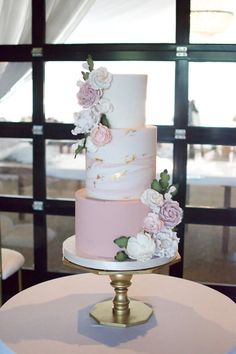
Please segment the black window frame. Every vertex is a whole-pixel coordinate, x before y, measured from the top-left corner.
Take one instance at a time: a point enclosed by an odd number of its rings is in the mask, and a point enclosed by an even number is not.
[[[185,203],[187,186],[186,181],[187,155],[188,144],[236,145],[235,128],[197,127],[188,126],[188,71],[190,62],[236,62],[236,44],[189,44],[190,16],[190,0],[176,0],[176,43],[128,44],[49,44],[45,42],[45,0],[32,0],[32,43],[23,45],[0,45],[0,61],[17,62],[32,62],[33,98],[33,111],[32,122],[26,123],[0,122],[0,138],[27,138],[32,139],[33,153],[33,197],[11,196],[0,195],[0,212],[12,212],[29,213],[33,215],[34,231],[34,270],[23,270],[23,281],[24,287],[46,280],[65,275],[65,273],[47,271],[47,215],[55,215],[74,216],[74,200],[59,200],[47,197],[46,185],[45,140],[50,139],[65,139],[73,141],[74,137],[70,133],[74,125],[61,123],[45,123],[43,103],[44,93],[44,81],[45,61],[84,61],[89,52],[93,57],[95,61],[103,60],[116,61],[122,60],[147,61],[175,61],[175,97],[174,122],[173,126],[163,125],[158,127],[158,143],[173,143],[173,180],[180,185],[178,197],[180,203],[184,210],[184,221],[179,228],[181,262],[171,268],[170,274],[179,277],[183,277],[184,241],[185,225],[191,224],[236,226],[236,208],[208,208],[187,206]],[[236,300],[236,289],[234,285],[214,284],[207,284],[228,295]],[[175,137],[176,129],[184,129],[186,133],[186,139],[179,139]],[[42,135],[33,134],[33,128],[36,124],[42,126]],[[34,201],[42,201],[42,210],[34,210]],[[183,55],[178,54],[183,50]]]

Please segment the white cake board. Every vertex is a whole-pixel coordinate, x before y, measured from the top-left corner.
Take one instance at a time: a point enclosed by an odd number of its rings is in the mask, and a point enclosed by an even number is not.
[[[143,262],[130,260],[128,261],[119,262],[112,258],[102,258],[89,255],[82,252],[77,252],[75,245],[75,235],[66,239],[63,243],[63,257],[69,261],[73,263],[84,267],[96,269],[100,270],[115,271],[130,271],[153,268],[164,265],[170,262],[175,259],[177,255],[171,258],[165,257],[161,258],[157,257],[151,259],[151,260]]]

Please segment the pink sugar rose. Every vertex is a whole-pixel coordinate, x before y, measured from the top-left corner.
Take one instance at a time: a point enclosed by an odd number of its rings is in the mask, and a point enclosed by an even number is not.
[[[157,214],[149,212],[144,220],[144,224],[143,226],[145,231],[147,232],[154,233],[158,232],[162,230],[164,226],[164,222],[161,220]]]
[[[88,108],[96,104],[99,100],[101,96],[101,91],[93,89],[89,83],[87,81],[81,85],[78,94],[77,92],[78,103],[84,108]]]
[[[161,206],[159,215],[161,220],[164,222],[165,226],[172,227],[174,227],[180,223],[182,219],[183,214],[183,210],[180,207],[178,202],[177,201],[169,200],[165,200],[163,205]]]
[[[94,128],[93,129],[91,132],[91,140],[93,144],[99,147],[100,147],[110,142],[112,138],[111,132],[110,129],[105,126],[101,124]]]

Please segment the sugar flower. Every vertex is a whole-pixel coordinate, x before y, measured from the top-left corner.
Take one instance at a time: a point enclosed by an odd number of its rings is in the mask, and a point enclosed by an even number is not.
[[[169,186],[170,177],[167,170],[164,170],[160,175],[160,180],[154,179],[152,182],[151,187],[145,190],[141,197],[141,201],[150,209],[143,221],[143,229],[135,236],[122,236],[114,240],[114,243],[122,249],[122,251],[117,252],[115,258],[118,261],[124,261],[128,259],[133,259],[141,261],[145,261],[155,257],[163,258],[164,257],[171,258],[175,256],[178,250],[179,239],[174,228],[181,222],[183,215],[183,211],[180,207],[178,202],[172,200],[173,195],[175,195],[177,191],[177,186],[173,185]]]
[[[179,239],[177,236],[176,232],[175,232],[170,229],[165,229],[155,234],[154,237],[156,245],[155,253],[154,254],[159,257],[166,257],[170,258],[174,256],[178,250],[178,247]]]
[[[77,94],[78,102],[83,108],[87,108],[92,107],[92,106],[97,104],[98,103],[101,96],[101,91],[93,89],[89,83],[89,82],[86,81],[83,85],[82,84],[79,91]]]
[[[75,127],[73,131],[72,132],[73,135],[75,135],[83,133],[89,133],[93,127],[97,124],[98,120],[98,117],[90,110],[83,110],[79,112],[74,114],[75,123]]]
[[[163,221],[165,225],[170,227],[174,227],[180,223],[182,219],[183,213],[182,209],[180,207],[178,202],[176,201],[170,200],[166,200],[161,207],[159,215],[161,220]]]
[[[159,211],[160,208],[163,203],[163,195],[156,191],[150,188],[149,188],[145,190],[141,197],[141,199],[142,203],[148,206],[151,210],[155,211]]]
[[[93,129],[91,132],[91,140],[95,146],[100,147],[110,142],[112,138],[112,136],[109,128],[101,124],[100,124],[94,128]]]
[[[155,242],[151,237],[149,234],[145,234],[144,232],[139,232],[136,236],[132,237],[129,238],[126,250],[129,257],[129,258],[137,260],[142,262],[151,259],[155,251],[156,245],[155,247]]]
[[[73,135],[84,134],[84,140],[83,145],[76,144],[75,156],[76,155],[81,152],[84,148],[91,152],[91,151],[95,151],[100,147],[110,142],[112,138],[111,132],[109,128],[109,122],[106,115],[110,113],[114,108],[111,102],[107,99],[103,98],[104,91],[110,87],[112,80],[112,74],[108,72],[104,66],[94,70],[94,64],[91,56],[88,56],[86,63],[82,63],[82,67],[87,71],[82,71],[83,81],[78,79],[77,85],[79,88],[77,95],[78,103],[83,109],[83,110],[74,114],[75,122],[75,126],[72,132]]]
[[[151,212],[152,213],[148,213],[144,220],[143,227],[146,232],[155,233],[163,229],[164,225],[164,222],[160,219],[158,214]]]
[[[104,67],[99,67],[99,68],[92,71],[89,76],[89,82],[92,88],[96,89],[97,90],[102,89],[106,89],[110,87],[112,79],[112,74],[108,72],[106,68]]]

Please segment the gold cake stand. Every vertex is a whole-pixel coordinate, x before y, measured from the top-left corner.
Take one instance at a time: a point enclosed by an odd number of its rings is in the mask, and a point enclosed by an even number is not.
[[[151,306],[140,301],[137,301],[128,297],[128,289],[132,284],[131,280],[133,275],[140,274],[147,274],[158,273],[163,267],[172,265],[180,261],[181,257],[179,254],[170,262],[163,265],[151,268],[138,270],[117,271],[101,270],[92,268],[88,268],[72,262],[63,257],[63,264],[70,267],[87,272],[102,275],[108,275],[111,281],[110,284],[114,288],[115,294],[114,298],[110,300],[101,302],[95,305],[90,312],[90,316],[94,318],[99,324],[103,325],[121,327],[125,327],[132,326],[144,323],[149,320],[153,312],[152,308]]]

